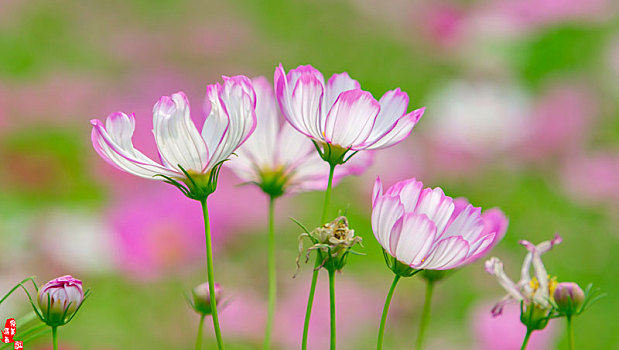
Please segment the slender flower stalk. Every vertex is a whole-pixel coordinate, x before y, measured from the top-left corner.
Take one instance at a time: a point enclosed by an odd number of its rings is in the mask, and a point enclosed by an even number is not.
[[[209,217],[206,198],[201,201],[203,212],[205,227],[206,248],[207,268],[207,278],[209,289],[209,291],[215,291],[215,280],[213,268],[212,245]],[[219,350],[223,350],[224,346],[219,323],[219,319],[217,309],[217,298],[213,297],[210,297],[210,303],[212,315],[213,325]]]
[[[274,217],[275,213],[275,197],[269,196],[269,203],[268,226],[269,227],[268,240],[268,267],[269,281],[268,304],[267,322],[263,347],[264,350],[270,349],[272,329],[273,329],[274,318],[276,302],[277,288],[275,249]]]
[[[317,254],[312,276],[305,317],[302,339],[302,350],[307,350],[307,345],[309,330],[309,324],[310,322],[313,304],[319,269],[321,263],[320,254]],[[330,165],[329,177],[323,205],[323,209],[321,218],[321,222],[325,222],[329,208],[335,165]]]
[[[527,331],[523,340],[522,347],[521,345],[521,350],[526,350],[526,348],[528,344],[530,337],[533,331],[533,329],[527,328]]]
[[[424,304],[421,319],[419,326],[419,330],[416,345],[416,350],[421,350],[423,346],[425,335],[426,330],[429,323],[431,306],[431,302],[433,293],[433,287],[435,282],[429,279],[426,284],[426,290]]]
[[[57,326],[53,326],[52,329],[52,346],[53,350],[58,350],[58,341],[57,330]]]
[[[331,269],[329,271],[329,285],[330,307],[330,350],[336,350],[336,321],[335,298],[335,270]]]
[[[198,327],[196,341],[195,346],[195,350],[200,350],[202,346],[203,332],[203,328],[204,320],[206,316],[206,314],[201,314],[200,317],[199,325]]]
[[[396,287],[401,277],[400,275],[395,275],[394,279],[387,295],[383,309],[379,330],[378,339],[377,350],[382,350],[383,346],[383,342],[384,330],[389,309],[392,298]]]
[[[572,316],[566,316],[567,338],[568,336],[568,349],[573,350],[574,350],[574,336],[572,324]]]

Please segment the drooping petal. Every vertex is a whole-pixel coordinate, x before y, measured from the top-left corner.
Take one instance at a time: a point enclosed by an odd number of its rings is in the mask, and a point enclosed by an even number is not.
[[[340,94],[345,91],[354,90],[360,90],[360,84],[349,76],[348,73],[344,72],[345,73],[335,74],[328,80],[326,87],[325,100],[325,108],[329,109],[335,102]]]
[[[432,221],[424,214],[407,213],[403,218],[401,233],[395,247],[395,255],[398,260],[404,263],[412,266],[416,266],[420,264],[432,246],[436,235],[436,227]],[[392,244],[392,252],[394,248]]]
[[[380,110],[380,106],[370,93],[360,90],[349,90],[340,94],[336,101],[327,114],[325,128],[325,140],[330,143],[346,148],[355,149],[355,146],[362,145],[369,136],[372,130],[376,117]]]
[[[98,120],[90,120],[93,126],[92,135],[93,146],[99,155],[110,164],[122,170],[140,177],[152,179],[157,174],[175,177],[179,176],[178,172],[166,168],[161,165],[156,163],[142,153],[135,149],[132,143],[132,138],[135,127],[135,121],[133,115],[127,115],[123,113],[114,113],[109,116],[106,121],[106,127]]]
[[[424,258],[419,266],[412,266],[416,268],[423,269],[444,270],[454,268],[460,265],[466,258],[469,251],[469,244],[462,237],[456,236],[450,237],[437,241],[429,254]]]
[[[170,97],[166,96],[162,97],[155,105],[153,109],[153,131],[159,152],[166,166],[180,171],[179,165],[188,171],[201,172],[208,160],[208,151],[205,143],[192,120],[190,116],[189,104],[184,93],[180,92],[174,94]]]
[[[502,261],[494,256],[485,262],[485,268],[486,272],[495,277],[500,285],[505,289],[510,296],[516,300],[523,300],[523,296],[520,291],[517,285],[505,274]]]
[[[385,134],[379,137],[374,138],[374,135],[378,135],[374,129],[372,132],[372,140],[366,142],[365,150],[372,150],[386,148],[394,145],[402,141],[410,135],[414,127],[422,116],[425,110],[425,107],[412,111],[412,112],[401,117],[391,129]]]

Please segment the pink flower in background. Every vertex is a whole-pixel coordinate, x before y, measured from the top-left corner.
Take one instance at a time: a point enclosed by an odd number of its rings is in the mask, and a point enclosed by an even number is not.
[[[230,292],[228,297],[223,300],[219,313],[222,331],[226,334],[234,335],[234,337],[256,342],[261,341],[264,334],[264,325],[266,322],[266,302],[258,296],[249,291]],[[208,330],[212,333],[212,329]]]
[[[520,350],[526,331],[526,326],[520,322],[520,306],[516,304],[505,305],[502,315],[496,317],[492,316],[490,311],[492,307],[490,304],[483,304],[473,309],[471,324],[472,324],[475,343],[474,349],[479,350]],[[551,321],[545,329],[533,332],[526,350],[544,350],[551,349],[555,339],[554,323]]]
[[[378,101],[368,92],[361,90],[358,82],[350,78],[347,73],[334,74],[326,84],[323,75],[311,66],[300,66],[286,74],[281,64],[275,71],[275,93],[283,114],[291,125],[300,132],[318,142],[356,151],[378,149],[395,145],[407,137],[423,114],[424,107],[407,113],[409,99],[407,94],[397,89],[389,91]]]
[[[162,97],[155,106],[153,112],[153,131],[162,163],[158,164],[134,148],[131,140],[135,127],[134,117],[120,112],[108,116],[105,127],[99,120],[92,120],[93,127],[92,136],[93,145],[101,157],[111,164],[125,171],[140,177],[151,179],[157,175],[163,175],[178,179],[186,179],[183,169],[192,174],[207,174],[219,163],[225,160],[250,136],[256,126],[255,105],[255,93],[248,78],[242,76],[224,77],[224,84],[212,84],[207,87],[207,98],[205,102],[205,112],[207,116],[200,134],[191,118],[187,98],[182,92]]]
[[[401,262],[415,269],[445,270],[459,267],[472,262],[486,254],[505,234],[507,223],[505,216],[497,209],[482,214],[481,208],[474,207],[463,199],[454,200],[444,194],[441,188],[424,188],[421,182],[411,179],[396,183],[383,194],[382,184],[379,177],[374,186],[372,201],[372,228],[376,238],[386,252]]]
[[[547,87],[535,103],[528,128],[527,136],[518,149],[521,156],[534,160],[541,161],[552,155],[562,155],[569,156],[583,148],[591,124],[597,112],[595,96],[586,87],[568,83],[561,83]]]
[[[600,153],[588,155],[577,155],[572,157],[566,158],[562,171],[562,182],[567,193],[571,195],[576,201],[583,201],[591,203],[604,203],[606,202],[615,203],[619,202],[619,153],[601,152]]]
[[[424,2],[420,3],[413,13],[414,19],[413,23],[418,26],[419,30],[426,34],[429,43],[443,47],[450,47],[458,44],[462,40],[466,14],[465,10],[455,3],[444,1],[434,1],[430,2]]]
[[[200,206],[178,195],[174,188],[160,187],[149,192],[141,193],[134,192],[118,198],[110,204],[108,215],[113,237],[113,244],[116,248],[116,261],[119,269],[130,276],[145,279],[153,279],[170,273],[175,274],[193,271],[188,267],[200,265],[205,255],[204,226]],[[224,241],[234,239],[238,232],[251,227],[265,215],[263,207],[257,207],[255,203],[262,201],[260,194],[252,188],[240,188],[235,186],[229,173],[223,171],[219,183],[220,193],[216,192],[209,197],[210,214],[214,248],[219,249]],[[243,212],[244,220],[238,220],[238,212]]]
[[[382,297],[374,293],[364,285],[360,285],[343,276],[338,276],[337,286],[335,291],[336,297],[337,337],[341,340],[341,347],[347,349],[353,349],[354,341],[364,329],[374,329],[381,312]],[[303,329],[303,324],[307,299],[309,282],[309,278],[302,281],[295,281],[294,285],[281,300],[278,314],[276,315],[275,338],[285,349],[294,349],[299,347]],[[309,326],[308,349],[325,349],[329,347],[329,316],[329,293],[326,279],[318,279],[311,321]]]
[[[270,195],[278,196],[284,193],[290,193],[314,190],[324,190],[327,186],[327,181],[329,170],[328,164],[321,159],[311,142],[287,123],[280,123],[279,110],[273,92],[273,88],[263,76],[252,80],[256,95],[256,104],[257,126],[255,131],[245,144],[238,149],[237,153],[239,157],[235,157],[227,164],[243,181],[255,183]],[[367,152],[368,156],[360,157],[336,169],[334,182],[347,175],[361,173],[369,164],[371,158]],[[361,158],[366,161],[360,164],[357,160]]]

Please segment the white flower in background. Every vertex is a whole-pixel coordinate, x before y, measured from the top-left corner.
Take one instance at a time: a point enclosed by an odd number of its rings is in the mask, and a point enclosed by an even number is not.
[[[515,86],[486,81],[454,81],[436,93],[430,99],[429,107],[433,112],[433,117],[427,121],[429,134],[434,142],[481,156],[494,154],[502,151],[520,142],[526,135],[530,103],[526,94]]]

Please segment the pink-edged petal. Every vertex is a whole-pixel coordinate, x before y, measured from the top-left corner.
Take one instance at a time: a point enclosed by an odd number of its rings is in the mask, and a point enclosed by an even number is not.
[[[481,216],[481,209],[470,204],[468,204],[460,212],[446,227],[441,236],[443,238],[454,236],[461,236],[466,240],[470,242],[478,240],[483,232],[484,228],[484,223]]]
[[[371,137],[368,139],[368,143],[373,143],[385,135],[391,130],[392,130],[400,118],[406,114],[409,101],[408,95],[397,88],[398,89],[388,91],[379,99],[380,110],[375,122]]]
[[[415,211],[416,213],[425,214],[436,224],[439,235],[440,237],[452,214],[454,209],[453,199],[445,195],[442,189],[438,187],[434,189],[428,188],[423,189],[419,197]]]
[[[467,259],[466,264],[469,264],[483,257],[492,249],[492,245],[495,240],[496,234],[493,232],[479,238],[471,243],[470,242],[470,247],[469,256]]]
[[[372,206],[374,206],[376,202],[377,199],[382,196],[383,190],[382,182],[381,181],[380,177],[377,177],[374,184],[373,188],[372,197]]]
[[[422,263],[417,266],[412,266],[419,269],[445,270],[460,266],[466,259],[469,249],[469,245],[465,240],[457,236],[446,238],[437,242],[429,254],[424,258]]]
[[[313,75],[307,74],[298,78],[290,99],[291,103],[290,108],[291,114],[288,120],[293,127],[302,133],[319,140],[323,140],[321,122],[322,115],[324,88],[323,84]]]
[[[353,148],[364,143],[370,134],[377,115],[380,110],[380,106],[369,92],[358,90],[351,90],[341,93],[327,115],[325,127],[325,140],[330,143],[338,145],[344,148]]]
[[[391,245],[391,250],[395,252],[395,257],[400,261],[408,265],[415,266],[419,265],[432,246],[436,235],[436,227],[432,221],[425,215],[420,215],[413,213],[407,213],[403,218],[401,233],[396,244],[393,239]]]
[[[208,160],[208,151],[204,141],[201,136],[191,118],[189,104],[184,93],[180,92],[174,94],[170,97],[164,96],[156,103],[153,109],[153,131],[159,152],[164,163],[169,167],[180,171],[179,165],[188,171],[201,172]]]
[[[393,230],[396,223],[404,214],[404,209],[397,197],[382,196],[377,199],[373,208],[371,218],[373,231],[376,238],[383,248],[390,252],[390,236],[395,233]],[[399,230],[396,230],[395,234],[399,234]]]
[[[367,147],[363,148],[369,150],[386,148],[394,145],[402,141],[410,135],[414,127],[418,122],[425,110],[425,108],[421,108],[401,117],[391,129],[385,134],[379,137],[371,137],[372,139],[366,143]],[[381,135],[376,133],[376,128],[372,132],[373,135]]]
[[[360,90],[360,84],[349,76],[348,73],[344,72],[345,73],[335,74],[328,80],[326,87],[325,100],[325,107],[330,108],[335,102],[340,94],[345,91],[354,90]]]
[[[224,84],[207,86],[207,94],[211,107],[211,111],[205,122],[202,133],[203,137],[207,143],[211,156],[207,165],[203,171],[208,171],[216,164],[227,159],[237,148],[243,144],[256,128],[257,121],[255,112],[256,104],[256,96],[249,78],[242,76],[226,77],[222,77]]]
[[[123,113],[113,113],[107,119],[105,127],[99,120],[90,120],[93,126],[92,135],[92,143],[97,153],[110,164],[123,171],[145,178],[153,179],[153,176],[160,174],[168,176],[177,177],[180,175],[178,172],[168,169],[156,163],[133,147],[132,138],[135,127],[135,121],[133,115],[127,115]]]

